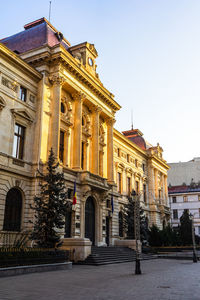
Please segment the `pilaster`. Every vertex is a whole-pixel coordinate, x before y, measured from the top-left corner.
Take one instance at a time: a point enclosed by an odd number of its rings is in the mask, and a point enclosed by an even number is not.
[[[98,106],[97,105],[93,111],[92,116],[93,121],[92,132],[92,173],[99,175],[99,116],[101,111],[102,111],[101,107]]]
[[[73,169],[81,170],[81,149],[82,131],[82,104],[83,100],[85,97],[83,93],[77,92],[78,93],[74,93],[72,96],[75,102],[75,106],[74,123],[74,133],[73,152]]]
[[[60,115],[61,99],[61,95],[62,85],[64,84],[65,80],[62,76],[56,75],[52,75],[54,76],[50,76],[49,79],[53,86],[52,89],[53,96],[52,105],[52,109],[51,128],[51,146],[53,149],[55,156],[55,157],[57,160],[59,156],[59,152],[60,132]]]
[[[115,119],[111,118],[107,120],[107,178],[109,183],[113,184],[114,182],[113,162],[113,128],[115,121]]]

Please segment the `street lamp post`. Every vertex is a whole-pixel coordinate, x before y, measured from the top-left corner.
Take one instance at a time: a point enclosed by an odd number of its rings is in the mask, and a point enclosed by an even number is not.
[[[133,189],[132,194],[133,200],[135,205],[134,206],[134,229],[136,245],[136,249],[135,266],[135,274],[137,275],[141,274],[140,261],[140,255],[138,242],[140,239],[140,203],[139,198],[135,191]]]
[[[191,226],[192,231],[192,235],[193,251],[193,262],[195,262],[195,264],[198,260],[196,252],[196,246],[195,237],[194,222],[194,215],[190,214]]]

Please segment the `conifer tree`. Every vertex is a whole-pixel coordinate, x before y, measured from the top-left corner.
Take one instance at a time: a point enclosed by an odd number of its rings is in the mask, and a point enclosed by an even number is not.
[[[123,214],[123,226],[124,230],[126,233],[127,239],[133,239],[135,238],[134,225],[134,220],[135,202],[135,198],[138,197],[137,201],[139,201],[140,196],[138,195],[133,196],[135,197],[128,197],[128,203],[124,205]],[[144,211],[141,206],[140,209],[140,237],[141,241],[146,240],[149,238],[147,236],[148,228],[147,220],[144,214]]]
[[[184,210],[182,216],[180,218],[180,224],[179,231],[181,243],[183,245],[191,245],[192,243],[192,221],[190,219],[189,214],[187,210]]]
[[[66,196],[64,180],[64,174],[57,172],[58,163],[55,162],[55,156],[51,147],[50,153],[48,158],[47,169],[47,173],[45,174],[40,173],[42,178],[42,182],[40,186],[41,191],[39,196],[35,196],[34,200],[34,204],[31,208],[35,210],[35,220],[32,234],[31,235],[31,239],[36,240],[39,247],[52,248],[60,241],[60,236],[58,232],[59,229],[62,229],[65,223],[65,219],[66,209],[68,209],[71,203],[66,201]]]

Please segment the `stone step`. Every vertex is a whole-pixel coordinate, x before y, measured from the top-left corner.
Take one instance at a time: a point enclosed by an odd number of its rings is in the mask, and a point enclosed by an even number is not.
[[[136,252],[133,250],[129,248],[123,247],[97,247],[93,246],[91,250],[91,254],[87,257],[85,261],[81,262],[78,262],[78,264],[91,265],[100,265],[111,264],[127,262],[132,262],[134,261],[136,256]],[[157,256],[153,255],[145,254],[141,254],[140,257],[141,260],[144,260],[157,258]]]

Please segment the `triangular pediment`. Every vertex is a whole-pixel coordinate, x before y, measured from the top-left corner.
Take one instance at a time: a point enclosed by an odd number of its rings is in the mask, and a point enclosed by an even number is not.
[[[11,109],[12,114],[16,117],[24,119],[29,122],[33,122],[33,118],[32,117],[26,109]]]
[[[6,103],[2,96],[0,96],[0,112],[6,105]]]

